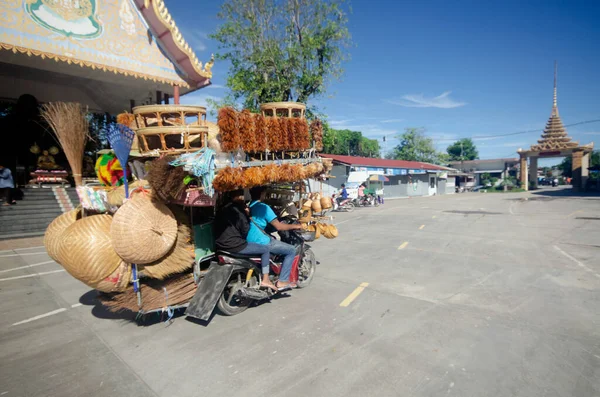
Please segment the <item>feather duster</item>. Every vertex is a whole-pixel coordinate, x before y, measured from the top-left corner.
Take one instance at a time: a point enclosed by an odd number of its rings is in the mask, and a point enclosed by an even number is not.
[[[280,128],[280,123],[279,118],[271,117],[266,118],[267,124],[267,135],[268,149],[273,152],[282,151],[282,145]]]
[[[304,170],[304,166],[301,164],[296,164],[292,166],[291,176],[292,175],[293,177],[292,182],[299,181],[305,178]]]
[[[255,127],[254,122],[255,120],[252,114],[249,110],[245,109],[240,113],[238,114],[239,130],[241,141],[242,147],[244,151],[252,153],[256,152],[256,144]]]
[[[285,143],[286,141],[285,150],[293,151],[297,150],[296,139],[296,123],[297,119],[291,118],[282,118],[283,132],[286,138]]]
[[[298,119],[296,123],[296,139],[297,145],[299,150],[306,150],[310,148],[310,141],[309,130],[307,122],[305,119]]]
[[[218,173],[213,181],[213,187],[218,191],[229,191],[239,189],[243,184],[244,175],[243,174],[243,170],[240,168],[227,167],[218,172]]]
[[[281,168],[274,164],[270,164],[262,168],[263,175],[263,179],[265,183],[265,184],[270,183],[274,183],[279,181],[279,169]]]
[[[310,126],[310,130],[314,144],[315,149],[318,151],[322,151],[323,149],[323,129],[322,122],[318,119],[316,119],[311,122]]]
[[[261,186],[265,184],[265,177],[263,171],[260,167],[250,167],[244,170],[244,179],[242,187],[246,188],[250,188],[258,186]]]
[[[267,147],[267,125],[265,117],[261,114],[254,115],[255,121],[255,136],[256,141],[255,152],[262,152],[266,151]]]
[[[237,113],[232,107],[225,107],[220,109],[219,108],[218,119],[218,123],[217,123],[221,133],[222,144],[221,146],[224,151],[229,152],[237,150],[241,145]]]
[[[116,119],[118,124],[122,124],[129,127],[130,129],[134,130],[138,128],[134,115],[130,113],[126,112],[120,114],[118,114]]]
[[[279,177],[278,182],[290,182],[294,180],[294,175],[293,166],[290,164],[283,164],[283,165],[279,167]]]

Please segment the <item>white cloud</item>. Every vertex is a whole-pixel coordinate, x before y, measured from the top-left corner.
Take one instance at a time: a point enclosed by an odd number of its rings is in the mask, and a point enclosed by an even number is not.
[[[432,98],[428,98],[421,94],[404,95],[400,100],[387,100],[388,103],[406,107],[410,107],[429,108],[429,107],[446,109],[460,107],[467,104],[463,102],[456,101],[450,98],[451,91],[446,91],[440,95]]]
[[[387,119],[385,120],[380,120],[380,123],[395,123],[400,122],[405,120],[403,119]]]
[[[223,85],[217,84],[212,84],[204,88],[209,89],[223,89],[227,88]]]
[[[198,52],[205,51],[207,47],[205,43],[208,39],[207,33],[197,29],[181,29],[184,38],[188,43],[193,50]]]
[[[585,132],[579,134],[583,135],[600,135],[600,131],[595,131],[597,132]]]

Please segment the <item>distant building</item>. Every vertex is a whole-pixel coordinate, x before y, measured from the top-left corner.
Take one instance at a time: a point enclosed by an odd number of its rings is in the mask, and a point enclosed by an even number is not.
[[[518,172],[519,158],[501,158],[499,159],[480,160],[460,161],[454,161],[450,162],[450,166],[465,173],[472,173],[475,177],[475,185],[481,185],[481,175],[487,173],[492,177],[502,179],[506,176],[517,176]]]
[[[450,168],[422,162],[359,157],[339,155],[321,154],[322,157],[333,159],[334,166],[331,175],[335,177],[323,183],[323,193],[329,195],[339,190],[342,183],[346,183],[350,172],[357,171],[362,171],[372,174],[384,175],[388,179],[384,183],[384,198],[392,198],[414,196],[426,196],[455,193],[455,181],[454,170]],[[321,187],[318,182],[314,182],[313,190],[318,191]]]

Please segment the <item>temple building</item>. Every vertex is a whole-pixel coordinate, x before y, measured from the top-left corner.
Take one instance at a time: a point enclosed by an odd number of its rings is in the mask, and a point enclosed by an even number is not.
[[[36,162],[29,151],[36,143],[41,150],[47,150],[53,140],[39,124],[39,104],[56,101],[82,103],[93,113],[116,115],[138,105],[168,103],[179,103],[179,96],[208,86],[211,82],[213,59],[203,64],[185,40],[162,0],[14,0],[0,2],[0,100],[4,108],[0,127],[5,141],[2,159],[4,165],[13,169]]]
[[[568,135],[560,117],[557,104],[557,71],[555,63],[554,86],[553,103],[551,115],[541,136],[537,144],[531,145],[530,149],[519,149],[518,153],[520,157],[520,176],[521,186],[525,189],[533,189],[537,188],[537,182],[538,158],[572,156],[572,172],[573,176],[572,185],[575,190],[583,190],[587,180],[590,154],[593,150],[594,144],[590,143],[585,145],[580,145],[572,140]],[[526,162],[529,157],[529,170]]]

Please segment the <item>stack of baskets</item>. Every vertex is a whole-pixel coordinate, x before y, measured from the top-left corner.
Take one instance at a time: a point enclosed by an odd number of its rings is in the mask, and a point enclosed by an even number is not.
[[[145,193],[135,194],[120,207],[113,216],[109,214],[95,214],[83,217],[80,209],[73,210],[58,217],[51,223],[46,231],[44,242],[49,255],[66,269],[69,274],[91,287],[103,292],[120,292],[125,290],[131,281],[132,263],[138,264],[139,275],[157,279],[163,279],[191,268],[194,260],[194,248],[191,236],[191,227],[187,223],[186,215],[174,214],[170,208]]]

